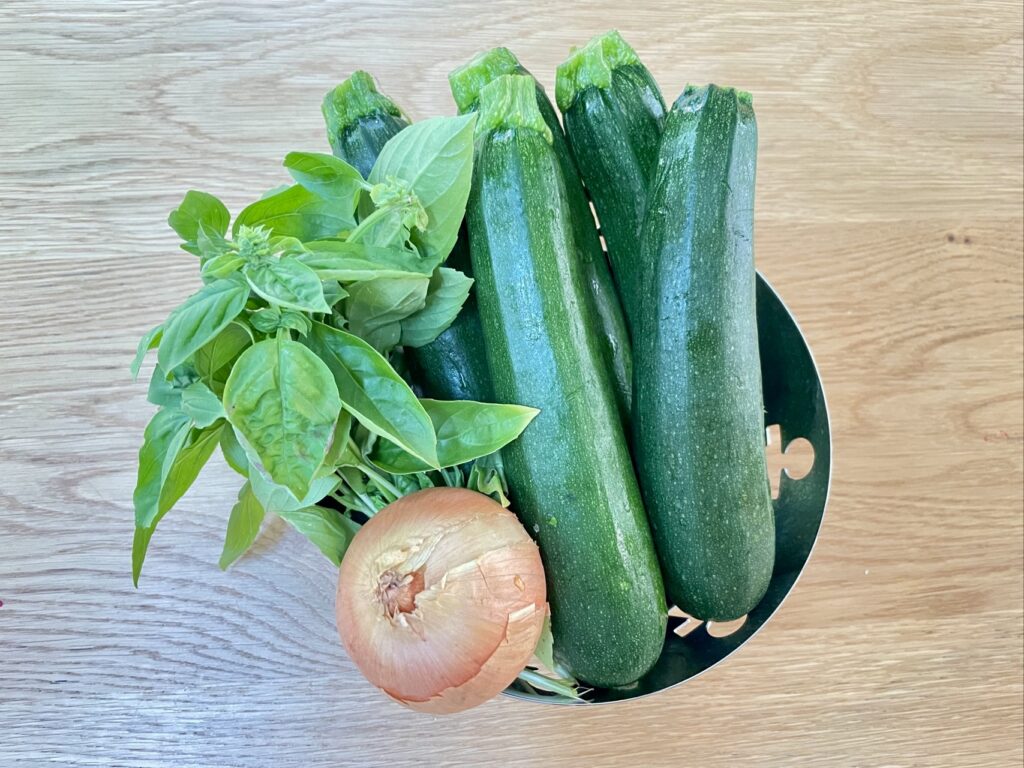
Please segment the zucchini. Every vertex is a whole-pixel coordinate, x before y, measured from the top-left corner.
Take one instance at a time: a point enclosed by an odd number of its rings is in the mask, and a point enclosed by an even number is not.
[[[505,75],[481,89],[473,184],[467,211],[470,250],[491,378],[497,401],[536,406],[541,412],[519,438],[502,451],[514,509],[538,540],[547,573],[554,639],[561,658],[577,677],[599,687],[622,686],[638,679],[657,661],[665,638],[666,616],[664,594],[654,549],[615,400],[611,376],[602,361],[598,341],[602,331],[585,311],[587,284],[573,238],[570,204],[550,131],[538,110],[534,80],[525,76]]]
[[[645,300],[639,289],[639,244],[648,188],[658,149],[665,108],[658,86],[635,52],[616,31],[595,38],[573,53],[556,70],[556,98],[563,115],[567,137],[583,180],[591,195],[611,262],[612,272],[627,322],[632,330],[638,308]]]
[[[427,396],[446,400],[471,400],[492,402],[481,329],[473,292],[451,326],[431,343],[420,348],[405,350],[414,381]],[[378,93],[371,75],[358,71],[327,95],[322,106],[333,154],[357,168],[364,177],[368,175],[385,143],[408,124],[397,105],[385,95]],[[449,265],[468,274],[470,265],[465,233],[463,229],[448,260]]]
[[[767,589],[774,563],[774,519],[766,467],[764,417],[757,331],[752,233],[757,139],[756,122],[749,95],[713,85],[702,88],[688,87],[673,106],[666,120],[643,229],[641,286],[645,301],[637,320],[634,440],[641,483],[670,599],[688,614],[704,620],[732,620],[754,609]]]
[[[322,104],[322,112],[327,125],[329,142],[334,155],[356,168],[364,178],[368,176],[383,146],[390,138],[410,124],[390,98],[378,92],[373,77],[364,71],[357,71],[326,95]]]
[[[510,74],[529,76],[534,83],[537,107],[552,136],[552,144],[566,188],[574,236],[587,287],[588,311],[596,314],[596,322],[602,330],[599,341],[602,360],[612,374],[618,406],[627,429],[632,406],[632,353],[625,319],[584,187],[555,109],[542,87],[522,65],[509,49],[499,47],[479,54],[467,64],[454,70],[449,76],[452,93],[461,114],[477,110],[481,89],[499,77]]]

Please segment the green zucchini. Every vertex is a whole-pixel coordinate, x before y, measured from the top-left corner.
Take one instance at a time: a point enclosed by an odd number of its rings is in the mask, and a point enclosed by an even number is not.
[[[467,211],[470,249],[492,383],[498,401],[535,406],[541,411],[520,438],[502,451],[514,509],[538,540],[547,573],[555,644],[563,661],[582,681],[605,687],[626,685],[640,678],[657,661],[665,638],[666,612],[662,583],[625,436],[618,416],[611,376],[602,361],[598,342],[601,332],[585,309],[587,284],[574,241],[570,204],[550,131],[538,110],[534,80],[525,76],[505,75],[481,89],[473,184]]]
[[[481,89],[503,75],[528,75],[534,83],[538,109],[552,136],[552,144],[565,185],[578,255],[584,272],[588,302],[587,311],[595,313],[602,332],[599,340],[602,358],[612,375],[618,405],[627,428],[632,406],[632,355],[626,323],[586,193],[554,107],[541,86],[509,49],[498,47],[480,54],[468,63],[454,70],[449,76],[452,93],[461,114],[477,110]]]
[[[774,563],[774,519],[766,467],[764,419],[755,305],[755,272],[752,247],[757,131],[750,95],[711,85],[703,88],[687,87],[667,116],[644,224],[642,244],[642,292],[646,300],[637,319],[634,441],[641,483],[670,599],[686,613],[705,620],[732,620],[754,609],[767,589]]]
[[[612,272],[627,322],[632,330],[638,308],[646,299],[639,290],[639,243],[648,187],[656,158],[665,108],[658,86],[635,52],[616,31],[595,38],[573,53],[556,70],[556,98],[563,115],[567,137],[583,180],[591,195],[611,262]]]
[[[327,125],[329,142],[334,155],[353,166],[366,178],[384,145],[390,138],[410,124],[393,101],[378,91],[372,76],[363,71],[357,71],[326,95],[323,101],[322,110]]]
[[[447,400],[472,400],[492,402],[482,335],[473,292],[452,325],[431,343],[419,348],[406,350],[406,356],[415,382],[427,396]],[[322,107],[333,152],[367,177],[386,141],[408,125],[397,105],[385,95],[378,93],[371,75],[358,71],[327,95]],[[465,233],[463,229],[448,260],[449,265],[468,274],[470,265]]]

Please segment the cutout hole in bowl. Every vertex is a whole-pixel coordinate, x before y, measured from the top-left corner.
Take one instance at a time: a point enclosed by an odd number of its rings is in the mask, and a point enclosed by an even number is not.
[[[726,637],[738,631],[747,622],[747,616],[745,615],[732,621],[722,622],[711,621],[706,623],[706,630],[710,636],[718,638]]]
[[[674,634],[680,637],[685,637],[695,630],[703,624],[701,620],[691,617],[676,606],[671,606],[668,611],[669,624]],[[682,619],[676,623],[675,619]]]
[[[782,473],[784,472],[791,480],[800,480],[810,472],[814,463],[814,449],[811,443],[803,437],[798,437],[791,440],[785,451],[780,450],[782,443],[780,425],[774,424],[766,427],[766,456],[771,488],[772,499],[778,498]]]

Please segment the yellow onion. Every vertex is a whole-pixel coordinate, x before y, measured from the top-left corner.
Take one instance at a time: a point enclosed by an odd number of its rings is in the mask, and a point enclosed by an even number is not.
[[[368,680],[398,702],[417,710],[437,714],[461,711],[492,698],[513,681],[534,653],[547,611],[545,578],[538,548],[515,516],[487,496],[458,487],[422,490],[397,500],[372,517],[353,539],[340,567],[336,607],[339,635],[349,655]]]

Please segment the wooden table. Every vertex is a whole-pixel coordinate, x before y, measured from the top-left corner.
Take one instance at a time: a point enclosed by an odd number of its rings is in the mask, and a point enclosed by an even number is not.
[[[359,4],[272,2],[7,2],[0,7],[0,672],[0,764],[98,766],[573,765],[1012,766],[1022,761],[1022,558],[1022,285],[1022,11],[1020,2],[695,3],[373,2]],[[195,266],[163,222],[189,186],[216,192],[236,211],[246,198],[285,179],[279,161],[288,150],[326,148],[318,105],[324,92],[357,67],[373,70],[386,90],[417,118],[452,111],[445,74],[476,51],[501,43],[512,47],[548,87],[567,48],[614,24],[633,42],[671,100],[687,81],[733,83],[755,93],[761,139],[757,208],[757,262],[797,315],[816,354],[830,397],[836,450],[831,506],[811,565],[779,615],[733,659],[680,689],[624,706],[568,710],[501,700],[444,721],[405,712],[368,687],[338,645],[333,622],[334,573],[325,559],[296,534],[272,523],[251,555],[225,575],[215,565],[238,479],[215,461],[156,534],[139,591],[128,575],[135,459],[151,408],[126,372],[137,338],[197,286]]]

